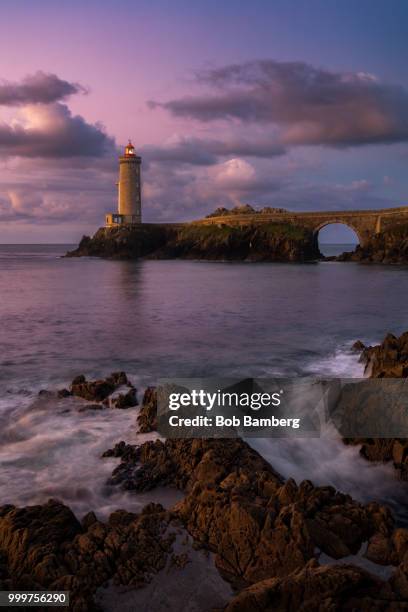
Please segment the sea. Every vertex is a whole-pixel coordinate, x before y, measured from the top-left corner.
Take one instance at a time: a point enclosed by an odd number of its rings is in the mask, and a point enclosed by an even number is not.
[[[408,329],[408,267],[332,262],[301,264],[175,261],[116,261],[93,258],[63,258],[64,253],[75,245],[0,245],[0,480],[1,504],[32,505],[53,498],[67,503],[80,518],[91,509],[103,519],[117,507],[135,511],[151,500],[170,505],[181,495],[175,491],[163,490],[141,494],[120,491],[106,482],[118,459],[101,459],[101,454],[121,439],[134,444],[157,436],[138,434],[134,410],[108,410],[79,412],[70,403],[39,392],[66,387],[77,374],[100,378],[114,371],[124,370],[142,395],[144,388],[166,377],[223,377],[318,376],[363,377],[363,367],[349,347],[358,339],[367,344],[379,343],[388,331],[398,335]],[[407,484],[396,479],[391,465],[369,463],[360,457],[358,447],[345,446],[335,431],[316,439],[253,439],[249,441],[283,476],[333,486],[363,502],[378,500],[390,504],[400,524],[408,524]],[[326,255],[353,249],[350,245],[325,245]]]

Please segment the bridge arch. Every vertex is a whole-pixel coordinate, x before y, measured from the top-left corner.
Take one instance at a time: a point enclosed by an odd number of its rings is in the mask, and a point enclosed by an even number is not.
[[[332,225],[343,225],[347,227],[353,231],[357,237],[360,247],[364,242],[364,237],[359,227],[348,220],[341,219],[337,219],[333,218],[334,219],[330,219],[322,221],[315,226],[313,230],[314,234],[315,240],[318,241],[319,232],[325,227]]]

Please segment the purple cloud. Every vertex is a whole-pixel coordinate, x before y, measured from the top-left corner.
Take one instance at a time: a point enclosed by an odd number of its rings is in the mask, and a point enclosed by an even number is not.
[[[245,139],[241,137],[231,138],[227,137],[223,140],[190,137],[186,138],[181,138],[167,144],[160,146],[153,146],[149,145],[142,148],[141,153],[146,161],[167,162],[205,166],[216,164],[220,157],[229,156],[248,156],[268,159],[285,154],[285,150],[283,146],[265,138],[253,139]]]
[[[347,146],[381,143],[390,143],[408,140],[408,91],[400,86],[384,84],[371,75],[364,73],[331,72],[302,62],[280,62],[272,60],[262,60],[235,64],[197,74],[196,81],[207,88],[207,92],[200,95],[193,95],[164,102],[151,101],[147,104],[152,108],[163,107],[175,116],[191,118],[203,122],[218,120],[238,120],[243,123],[250,122],[277,126],[280,130],[279,142],[283,145],[314,145]]]
[[[66,105],[59,103],[31,106],[22,109],[22,122],[12,124],[0,123],[0,156],[12,156],[52,158],[93,157],[100,157],[109,154],[113,155],[115,151],[114,140],[107,135],[100,124],[89,124],[81,115],[74,116]]]
[[[56,74],[48,74],[38,70],[35,74],[28,76],[19,82],[0,81],[0,105],[11,106],[19,106],[31,104],[48,104],[65,99],[69,96],[79,93],[87,93],[87,90],[79,84],[60,79]]]

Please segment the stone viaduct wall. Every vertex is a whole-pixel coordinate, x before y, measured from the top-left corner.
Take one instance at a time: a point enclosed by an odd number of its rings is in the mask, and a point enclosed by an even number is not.
[[[207,218],[194,222],[201,225],[236,225],[261,224],[275,222],[288,223],[304,227],[311,230],[317,235],[320,230],[327,225],[335,223],[345,224],[356,232],[362,247],[373,236],[388,228],[398,225],[408,223],[408,206],[395,208],[371,210],[330,211],[308,212],[293,212],[289,211],[282,213],[233,214]]]

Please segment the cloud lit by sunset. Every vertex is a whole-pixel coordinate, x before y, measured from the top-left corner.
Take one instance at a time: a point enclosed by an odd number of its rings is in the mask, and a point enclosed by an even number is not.
[[[248,202],[255,206],[283,206],[294,210],[400,206],[405,201],[408,128],[408,84],[403,59],[406,43],[399,24],[407,12],[401,3],[392,15],[363,1],[354,12],[324,1],[296,7],[299,13],[309,13],[310,33],[305,32],[291,14],[291,2],[259,2],[252,8],[234,5],[234,20],[231,16],[232,4],[192,6],[183,1],[175,2],[170,13],[165,3],[91,2],[84,8],[76,2],[55,11],[47,0],[24,7],[24,34],[19,20],[24,4],[7,2],[9,19],[1,21],[0,53],[5,57],[12,41],[22,37],[24,44],[0,73],[0,216],[6,241],[23,240],[32,235],[41,240],[72,240],[98,225],[115,200],[115,183],[118,152],[131,135],[143,160],[143,194],[145,218],[152,221],[174,221],[198,218],[217,207]],[[378,23],[386,30],[381,39],[375,37]],[[371,10],[370,19],[364,20],[364,6]],[[345,48],[345,31],[351,44]],[[312,20],[319,15],[319,28]]]

